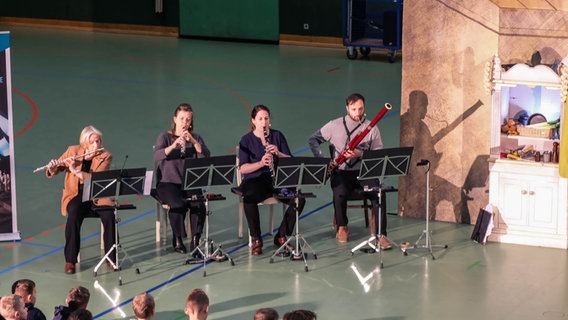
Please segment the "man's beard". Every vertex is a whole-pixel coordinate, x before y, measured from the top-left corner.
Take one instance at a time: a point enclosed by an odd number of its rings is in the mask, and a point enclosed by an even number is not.
[[[349,116],[352,120],[356,122],[360,122],[364,116],[365,115],[361,115],[359,116],[358,114],[357,118],[354,117],[349,114]]]

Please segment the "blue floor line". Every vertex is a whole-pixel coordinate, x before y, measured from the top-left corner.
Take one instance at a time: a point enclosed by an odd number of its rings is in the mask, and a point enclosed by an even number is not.
[[[54,248],[53,250],[37,256],[31,259],[25,261],[21,263],[5,269],[0,270],[0,275],[1,275],[17,268],[28,264],[50,255],[60,251],[64,249],[64,246],[59,246],[59,247],[28,242],[19,242],[19,244],[24,245],[41,246],[49,248]],[[119,223],[119,226],[126,224],[146,216],[157,211],[154,209]],[[100,236],[101,232],[99,231],[81,238],[81,242],[85,241],[92,238],[96,236]]]
[[[172,283],[204,267],[202,263],[187,271],[186,271],[175,277],[157,285],[144,292],[151,293],[163,287],[168,284]],[[96,319],[105,315],[119,308],[131,303],[134,297],[132,297],[115,306],[100,313],[94,316],[93,318]],[[305,214],[301,215],[299,219],[301,220],[331,205],[333,202],[329,202]],[[229,255],[245,247],[248,247],[248,243],[244,243],[226,252],[229,254]],[[265,233],[262,237],[264,238],[271,235],[269,233]],[[214,261],[213,260],[206,262],[206,266]]]
[[[38,260],[55,253],[61,251],[64,247],[62,246],[58,248],[45,253],[37,256],[31,259],[30,259],[18,264],[0,271],[0,275],[1,275],[13,270]]]

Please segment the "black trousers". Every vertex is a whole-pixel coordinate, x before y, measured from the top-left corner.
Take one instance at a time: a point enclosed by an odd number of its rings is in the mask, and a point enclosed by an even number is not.
[[[159,183],[156,187],[157,194],[163,202],[170,206],[170,208],[168,216],[174,237],[179,237],[183,238],[187,237],[187,234],[185,226],[185,220],[188,209],[190,212],[190,226],[192,235],[200,235],[203,231],[206,213],[204,202],[195,201],[189,202],[186,200],[189,194],[202,194],[201,190],[191,191],[185,191],[180,184],[168,183]]]
[[[239,188],[242,192],[243,200],[243,205],[245,214],[249,228],[249,233],[253,240],[261,239],[261,233],[258,203],[263,201],[268,198],[273,196],[277,191],[273,188],[271,179],[261,175],[260,177],[248,179],[242,182]],[[288,207],[285,212],[278,231],[278,236],[291,235],[294,229],[296,218],[295,205],[290,205],[291,199],[283,199],[282,202],[288,205]],[[300,198],[298,202],[298,213],[301,214],[305,205],[305,198]]]
[[[336,221],[337,226],[347,226],[349,221],[347,215],[347,202],[350,196],[354,195],[363,196],[363,185],[367,185],[369,188],[376,187],[380,185],[379,181],[375,179],[362,182],[357,179],[359,172],[357,171],[337,170],[331,177],[331,186],[333,194],[333,203]],[[382,191],[380,205],[381,209],[380,211],[381,227],[380,234],[387,236],[386,202],[385,193]],[[378,196],[369,195],[373,205],[372,207],[373,215],[377,216],[379,205],[379,200]],[[373,230],[371,231],[374,233],[377,231]]]
[[[64,253],[66,262],[77,263],[77,259],[80,249],[80,232],[82,224],[85,218],[92,217],[100,217],[104,229],[103,234],[104,249],[105,253],[111,250],[115,240],[115,229],[116,227],[114,214],[113,210],[99,210],[95,212],[91,201],[83,202],[80,196],[75,196],[69,203],[67,207],[67,220],[65,230],[65,244]],[[113,250],[113,254],[109,255],[109,258],[114,261],[115,259],[115,254]]]

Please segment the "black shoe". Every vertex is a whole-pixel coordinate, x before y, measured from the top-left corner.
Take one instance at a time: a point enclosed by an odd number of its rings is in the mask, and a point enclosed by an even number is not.
[[[192,236],[192,240],[190,244],[190,252],[193,252],[192,256],[195,258],[202,259],[204,258],[202,254],[201,254],[199,250],[194,250],[199,247],[200,241],[200,234],[199,234]]]
[[[187,250],[185,246],[181,237],[175,237],[175,241],[173,242],[175,251],[181,254],[186,254],[187,252]]]

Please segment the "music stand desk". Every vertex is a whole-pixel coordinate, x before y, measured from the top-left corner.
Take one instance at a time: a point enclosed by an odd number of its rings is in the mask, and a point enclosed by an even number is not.
[[[297,209],[300,198],[315,197],[313,193],[302,193],[300,189],[304,186],[320,186],[324,185],[327,179],[327,169],[331,159],[325,158],[301,157],[290,157],[288,158],[280,158],[276,171],[275,188],[287,188],[291,187],[296,188],[296,192],[293,197],[286,198],[295,200],[290,202],[294,207],[296,216],[295,233],[287,239],[287,241],[270,257],[270,263],[274,263],[274,258],[281,252],[288,249],[288,245],[291,241],[295,240],[294,250],[290,256],[290,260],[303,260],[304,264],[304,271],[309,271],[306,259],[305,248],[310,248],[315,260],[318,256],[299,231],[299,213]]]
[[[147,172],[145,168],[137,168],[133,169],[128,169],[112,170],[97,172],[92,172],[90,177],[85,181],[83,195],[83,201],[88,201],[97,199],[113,197],[115,206],[99,206],[93,210],[98,211],[109,209],[113,209],[115,220],[115,242],[112,247],[103,257],[95,267],[93,271],[94,278],[97,276],[97,272],[101,265],[107,260],[114,270],[119,272],[119,285],[122,285],[122,280],[121,273],[122,265],[119,259],[119,250],[123,251],[125,258],[129,260],[134,264],[128,253],[122,246],[119,241],[118,232],[118,227],[120,220],[118,213],[119,210],[135,209],[136,207],[130,204],[124,205],[120,205],[118,200],[120,196],[149,194],[150,190],[151,179],[146,179],[153,173]],[[115,257],[114,263],[109,257],[114,251]],[[140,270],[136,266],[136,273],[139,274]]]
[[[230,155],[228,156],[220,156],[205,158],[199,158],[193,159],[189,158],[185,160],[185,172],[183,188],[185,190],[199,189],[203,191],[203,195],[201,197],[197,195],[189,197],[186,201],[203,201],[205,205],[205,237],[203,240],[203,249],[198,246],[189,254],[191,258],[195,253],[199,253],[203,259],[199,260],[192,258],[186,259],[185,264],[196,263],[203,263],[204,272],[203,276],[207,276],[206,269],[206,263],[212,260],[220,261],[230,260],[231,267],[235,265],[234,261],[227,253],[222,250],[221,245],[215,245],[214,241],[209,237],[209,217],[211,213],[209,210],[209,201],[220,200],[226,199],[221,195],[208,196],[207,191],[211,186],[234,185],[236,166],[236,155]]]
[[[404,147],[400,148],[394,148],[364,151],[361,159],[362,163],[358,180],[373,179],[378,179],[381,184],[385,177],[392,177],[403,176],[407,174],[413,149],[412,147]],[[381,214],[382,216],[381,208],[382,194],[387,191],[380,187],[372,190],[364,190],[364,194],[368,197],[372,195],[374,199],[378,199],[378,208],[374,211],[375,225],[372,231],[372,236],[367,240],[360,243],[351,250],[351,255],[365,245],[369,246],[371,249],[366,251],[371,253],[375,252],[379,252],[380,256],[380,268],[383,269],[382,252],[380,241],[383,237],[393,245],[398,248],[399,246],[389,240],[380,233],[382,223]],[[371,192],[375,191],[374,196]]]

